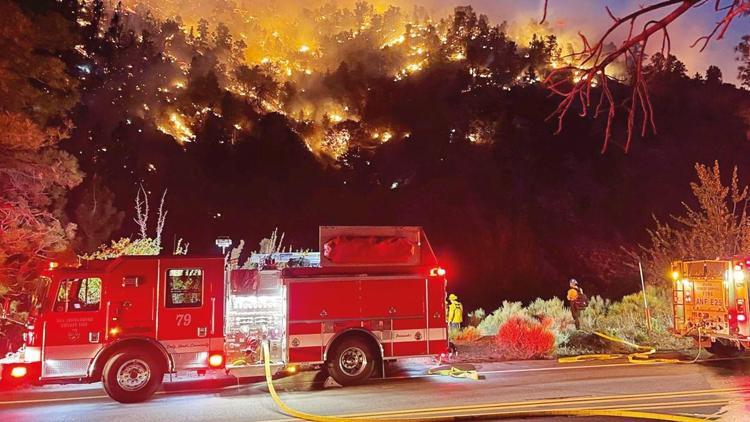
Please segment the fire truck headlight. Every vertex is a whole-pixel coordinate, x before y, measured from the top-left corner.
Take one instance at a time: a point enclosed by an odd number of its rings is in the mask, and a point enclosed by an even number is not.
[[[211,354],[208,361],[210,367],[212,367],[217,368],[222,366],[224,362],[224,358],[223,354]]]
[[[738,314],[737,316],[737,320],[740,322],[744,322],[746,319],[746,315],[744,314]]]
[[[432,268],[430,271],[430,275],[433,276],[439,276],[441,277],[446,275],[447,273],[445,269],[441,267],[435,267],[437,268]]]
[[[28,372],[27,368],[24,366],[16,366],[11,369],[10,373],[11,377],[16,378],[22,378],[26,376]]]
[[[744,280],[745,276],[744,271],[740,270],[735,270],[734,273],[734,280],[737,282],[741,282]]]

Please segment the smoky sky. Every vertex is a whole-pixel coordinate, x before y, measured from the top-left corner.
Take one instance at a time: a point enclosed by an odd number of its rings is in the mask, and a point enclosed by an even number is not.
[[[700,52],[698,47],[690,48],[691,44],[698,38],[709,33],[722,16],[714,10],[714,2],[710,1],[701,7],[690,10],[670,27],[671,51],[686,64],[691,75],[696,72],[704,74],[707,67],[712,64],[719,66],[726,82],[737,83],[737,63],[734,48],[739,42],[742,35],[750,34],[750,17],[737,18],[723,40],[713,40],[704,51]],[[623,16],[644,5],[654,4],[649,0],[549,0],[548,20],[555,30],[581,32],[592,40],[612,23],[605,10],[608,5],[616,16]],[[465,1],[459,4],[454,0],[417,0],[412,3],[424,5],[438,13],[448,12],[457,5],[471,5],[477,12],[487,14],[493,22],[505,20],[520,23],[533,19],[540,19],[542,15],[543,0],[481,0]],[[661,45],[661,39],[651,41],[654,47]],[[650,17],[659,17],[656,13]]]

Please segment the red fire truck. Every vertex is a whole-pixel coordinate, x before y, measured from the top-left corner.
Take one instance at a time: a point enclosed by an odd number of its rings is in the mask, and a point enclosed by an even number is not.
[[[731,258],[712,260],[677,261],[672,263],[674,323],[675,333],[693,337],[707,346],[709,352],[723,356],[736,355],[750,347],[750,321],[748,321],[748,302],[750,298],[748,286],[747,270],[750,265],[750,259]]]
[[[237,376],[261,375],[260,344],[265,341],[270,343],[272,366],[278,371],[288,367],[321,367],[343,386],[360,383],[383,369],[384,362],[401,358],[433,356],[444,352],[448,345],[445,314],[446,276],[420,227],[353,227],[331,226],[320,228],[320,266],[277,269],[274,265],[244,270],[225,270],[225,258],[179,256],[125,257],[104,261],[91,261],[77,268],[54,268],[44,274],[45,295],[30,317],[23,347],[0,361],[2,381],[27,379],[40,383],[87,383],[101,381],[110,397],[123,403],[147,400],[161,385],[164,375],[186,370],[199,372],[219,368]]]

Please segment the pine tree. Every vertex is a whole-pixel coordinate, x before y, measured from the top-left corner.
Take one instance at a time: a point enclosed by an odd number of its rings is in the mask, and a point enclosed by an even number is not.
[[[721,69],[714,65],[710,65],[706,72],[706,84],[708,85],[717,86],[722,84],[722,74]]]

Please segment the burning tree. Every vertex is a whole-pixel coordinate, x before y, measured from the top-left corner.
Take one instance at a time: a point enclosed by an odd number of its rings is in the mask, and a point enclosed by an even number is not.
[[[712,39],[722,39],[727,30],[737,18],[750,13],[750,0],[711,1],[707,0],[662,0],[645,5],[624,16],[616,16],[608,6],[606,10],[612,24],[597,41],[593,42],[579,32],[583,48],[567,56],[575,59],[576,63],[555,69],[547,77],[544,82],[553,94],[561,96],[562,100],[550,116],[558,119],[558,134],[562,129],[564,119],[574,104],[578,104],[581,110],[579,114],[584,117],[592,111],[595,118],[604,113],[608,114],[602,152],[606,151],[612,137],[612,126],[618,106],[623,106],[627,112],[627,137],[623,148],[627,152],[631,144],[633,135],[636,130],[636,116],[640,117],[640,134],[644,137],[649,129],[655,132],[654,114],[648,87],[649,73],[645,65],[646,52],[653,37],[659,37],[659,53],[664,57],[670,57],[671,41],[667,27],[691,9],[712,4],[720,19],[711,32],[695,40],[693,47],[700,46],[701,52]],[[631,95],[619,103],[609,84],[610,80],[606,73],[608,66],[623,58],[631,64]],[[617,33],[625,31],[624,40],[613,50],[606,49]],[[546,21],[548,0],[545,0],[542,22]],[[571,75],[576,75],[571,84]]]

